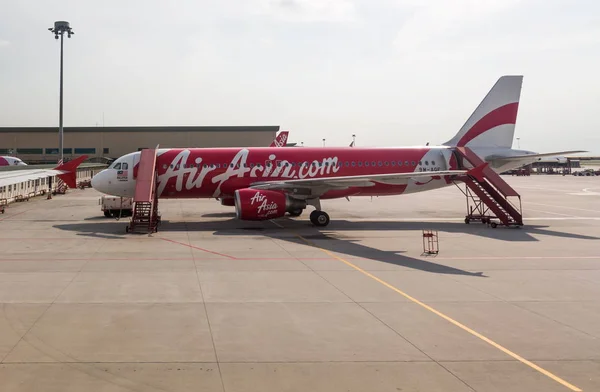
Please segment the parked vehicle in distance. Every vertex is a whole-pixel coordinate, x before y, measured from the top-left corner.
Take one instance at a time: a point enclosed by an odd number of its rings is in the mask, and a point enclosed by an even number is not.
[[[585,169],[585,170],[574,172],[573,173],[574,176],[593,176],[600,175],[600,171],[596,172],[592,169]]]

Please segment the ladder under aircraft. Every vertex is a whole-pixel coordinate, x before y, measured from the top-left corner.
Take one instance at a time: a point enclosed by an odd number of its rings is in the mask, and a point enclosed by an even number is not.
[[[465,224],[477,220],[490,224],[493,228],[499,224],[494,220],[498,219],[503,226],[522,226],[523,222],[520,195],[497,173],[468,147],[457,147],[455,151],[460,168],[472,169],[466,175],[456,178],[466,184],[464,192],[467,198],[467,214],[465,218]],[[515,199],[515,203],[510,201]]]
[[[127,232],[148,233],[156,232],[160,218],[158,212],[158,196],[156,190],[157,183],[156,162],[156,155],[157,149],[143,149],[140,155],[140,161],[138,165],[134,199],[134,207],[129,226],[125,227]]]

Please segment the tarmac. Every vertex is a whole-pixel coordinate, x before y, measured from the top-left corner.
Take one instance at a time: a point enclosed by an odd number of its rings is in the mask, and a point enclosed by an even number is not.
[[[464,224],[465,198],[456,187],[407,196],[322,201],[333,222],[325,229],[312,228],[307,215],[261,222],[236,221],[232,207],[224,207],[214,200],[160,200],[162,225],[152,236],[124,234],[128,219],[104,219],[98,204],[100,194],[91,189],[70,191],[51,200],[40,198],[10,205],[0,219],[0,391],[225,391],[230,392],[341,391],[600,391],[600,178],[565,176],[508,177],[508,181],[521,193],[525,220],[524,228],[492,228],[480,223]],[[423,256],[422,229],[438,230],[440,253],[436,256]]]

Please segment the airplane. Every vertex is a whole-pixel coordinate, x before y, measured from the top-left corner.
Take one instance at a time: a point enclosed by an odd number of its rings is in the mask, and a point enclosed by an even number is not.
[[[156,195],[162,199],[191,198],[216,198],[224,205],[235,207],[237,218],[244,220],[263,220],[281,217],[285,215],[298,216],[309,206],[315,207],[309,218],[315,226],[325,227],[330,221],[330,217],[321,207],[322,200],[355,196],[373,196],[396,195],[427,191],[452,185],[454,177],[468,172],[460,169],[454,151],[459,147],[468,147],[498,173],[524,166],[544,156],[558,155],[572,152],[557,152],[545,154],[512,149],[517,114],[523,77],[508,75],[500,78],[456,135],[443,145],[433,146],[369,148],[363,147],[325,147],[296,149],[275,147],[265,148],[172,148],[156,150]],[[103,193],[123,197],[134,197],[140,152],[133,152],[119,158],[109,167],[92,178],[92,187]]]
[[[281,131],[276,137],[272,143],[271,143],[270,147],[285,147],[287,143],[289,131]]]
[[[15,157],[7,156],[0,156],[0,167],[5,166],[26,166],[27,164],[20,159]]]

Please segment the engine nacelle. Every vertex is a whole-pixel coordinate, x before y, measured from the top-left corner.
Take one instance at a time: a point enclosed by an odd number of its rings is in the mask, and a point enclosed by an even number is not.
[[[284,216],[286,212],[300,210],[306,208],[306,201],[293,199],[283,192],[266,190],[258,190],[246,188],[235,191],[235,203],[236,215],[238,219],[247,220],[264,220],[276,218]]]

